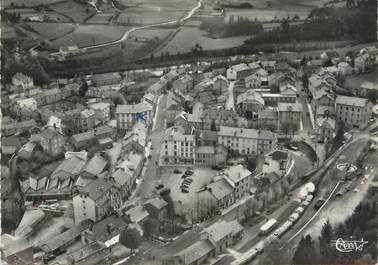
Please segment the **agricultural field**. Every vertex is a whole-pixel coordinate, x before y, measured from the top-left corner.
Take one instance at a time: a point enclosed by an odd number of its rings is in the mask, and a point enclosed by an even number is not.
[[[183,27],[169,43],[163,48],[156,53],[159,54],[162,52],[166,53],[175,54],[179,52],[184,53],[190,52],[192,47],[197,43],[202,46],[204,50],[214,50],[221,49],[230,48],[242,45],[244,41],[250,38],[249,36],[234,37],[213,39],[206,36],[206,33],[194,27]]]
[[[160,1],[152,0],[119,0],[120,3],[126,6],[131,7],[139,7],[147,9],[154,10],[159,12],[163,10],[189,10],[193,8],[197,3],[197,1],[195,0],[158,0]]]
[[[116,15],[113,13],[99,13],[95,15],[88,20],[87,19],[86,23],[103,24],[108,24],[113,16]]]
[[[1,4],[3,8],[11,6],[12,2],[14,6],[35,6],[41,4],[41,3],[46,4],[51,4],[62,1],[60,0],[42,0],[44,1],[38,0],[2,0],[1,3]]]
[[[1,35],[0,33],[1,39],[13,39],[17,37],[17,33],[15,29],[13,27],[3,24],[1,26]]]
[[[50,23],[46,22],[40,23],[28,22],[30,23],[26,23],[37,32],[38,32],[42,39],[44,39],[51,40],[62,36],[68,33],[73,30],[75,26],[73,24],[67,23]]]
[[[93,14],[97,13],[96,12],[93,7],[89,7],[89,6],[85,4],[81,4],[74,1],[65,1],[67,2],[62,2],[57,4],[51,5],[50,8],[73,19],[75,23],[76,22],[82,22]]]
[[[181,11],[177,10],[175,11],[163,10],[159,11],[155,10],[140,8],[129,8],[126,13],[121,13],[117,20],[118,23],[127,24],[133,24],[146,25],[159,23],[176,20],[186,15],[188,11]]]
[[[156,28],[152,29],[143,29],[135,31],[130,34],[129,39],[148,40],[154,39],[157,37],[161,40],[162,40],[169,36],[168,35],[172,33],[173,30],[171,29],[167,29]]]
[[[378,83],[378,72],[376,71],[375,71],[368,73],[364,74],[347,76],[345,82],[344,86],[347,88],[353,88],[360,87],[363,82],[367,81],[375,83]]]
[[[130,28],[121,26],[97,25],[80,25],[76,27],[75,31],[58,39],[54,41],[53,40],[53,44],[56,48],[69,46],[76,45],[80,47],[94,45],[117,40]]]

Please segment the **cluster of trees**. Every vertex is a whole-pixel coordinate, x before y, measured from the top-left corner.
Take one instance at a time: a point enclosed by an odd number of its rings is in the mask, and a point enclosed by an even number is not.
[[[21,19],[21,14],[19,13],[14,12],[14,13],[3,12],[2,15],[3,13],[2,17],[3,15],[3,21],[7,21],[11,23],[18,23]]]
[[[377,257],[377,235],[378,223],[376,222],[377,218],[377,209],[373,203],[363,202],[356,207],[353,214],[343,223],[334,227],[327,221],[324,225],[318,240],[314,239],[309,235],[302,238],[293,257],[292,264],[374,264],[373,258]],[[368,244],[364,245],[362,251],[354,251],[346,253],[342,253],[336,250],[332,241],[341,238],[344,240],[363,240],[368,242]]]
[[[268,32],[262,32],[255,37],[247,41],[245,45],[251,45],[265,43],[280,43],[308,41],[333,41],[348,40],[375,41],[377,36],[376,29],[376,0],[368,0],[358,7],[352,8],[335,8],[331,7],[317,8],[313,9],[307,19],[306,23],[299,25],[290,25],[288,20],[283,21],[280,27]]]
[[[50,80],[50,75],[44,70],[46,69],[40,59],[35,57],[28,57],[28,58],[18,61],[13,60],[6,63],[3,69],[3,79],[5,83],[10,83],[12,76],[19,72],[31,77],[36,85],[41,86],[47,84]]]
[[[262,24],[257,20],[252,21],[247,18],[238,17],[238,19],[229,21],[231,22],[226,23],[223,18],[210,18],[203,20],[200,26],[200,29],[204,30],[215,36],[224,37],[239,36],[254,35],[262,32],[263,28]]]

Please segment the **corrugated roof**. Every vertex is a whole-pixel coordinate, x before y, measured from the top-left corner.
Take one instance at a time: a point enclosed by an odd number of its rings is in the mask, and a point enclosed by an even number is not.
[[[148,111],[152,111],[153,107],[148,102],[144,101],[141,102],[133,105],[117,105],[116,112],[117,113],[134,113],[134,114],[143,112]]]
[[[356,97],[342,96],[338,95],[336,98],[336,104],[346,105],[353,106],[364,107],[367,105],[368,101],[367,99],[363,98]]]
[[[209,240],[205,239],[197,242],[185,249],[176,254],[175,256],[179,256],[183,260],[184,264],[191,264],[203,257],[208,255],[215,247],[213,246]]]
[[[252,139],[256,139],[275,140],[276,138],[276,134],[270,131],[266,130],[249,129],[243,128],[230,127],[224,126],[220,126],[220,129],[218,133],[218,136],[226,136],[243,138]]]

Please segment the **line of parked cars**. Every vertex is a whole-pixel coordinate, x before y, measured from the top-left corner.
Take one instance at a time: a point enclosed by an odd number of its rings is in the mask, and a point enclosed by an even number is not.
[[[182,176],[182,180],[183,179],[180,187],[182,192],[184,193],[188,193],[189,192],[189,188],[193,180],[191,177],[194,173],[191,169],[187,169]]]

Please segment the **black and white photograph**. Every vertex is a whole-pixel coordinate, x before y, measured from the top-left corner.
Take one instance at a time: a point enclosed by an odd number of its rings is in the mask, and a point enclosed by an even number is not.
[[[341,265],[378,265],[378,0],[0,0],[0,92],[1,224],[0,243],[1,265]]]

